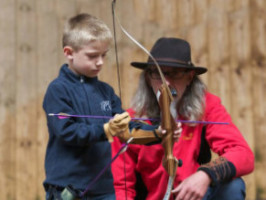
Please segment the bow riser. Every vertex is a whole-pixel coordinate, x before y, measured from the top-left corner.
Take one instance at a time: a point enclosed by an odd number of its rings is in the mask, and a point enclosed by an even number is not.
[[[163,143],[162,144],[164,148],[165,152],[164,161],[164,166],[168,172],[169,176],[175,176],[175,174],[177,169],[178,163],[177,159],[173,156],[173,150],[174,140],[173,138],[174,130],[177,130],[177,126],[171,114],[170,109],[171,98],[170,97],[167,89],[163,84],[160,88],[161,95],[160,96],[159,103],[161,110],[161,114],[162,124],[161,122],[162,129],[166,131],[166,133],[163,139]]]

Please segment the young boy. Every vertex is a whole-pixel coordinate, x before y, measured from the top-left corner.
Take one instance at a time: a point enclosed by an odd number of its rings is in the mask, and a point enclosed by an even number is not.
[[[101,70],[112,39],[112,35],[106,24],[91,15],[85,14],[80,14],[69,19],[65,26],[63,37],[63,50],[67,63],[62,66],[58,77],[50,83],[44,98],[43,107],[47,115],[47,120],[49,135],[49,139],[46,152],[45,165],[46,178],[44,182],[44,186],[46,191],[46,199],[58,199],[64,189],[70,184],[75,190],[83,192],[97,175],[111,160],[111,154],[110,143],[115,135],[127,130],[130,119],[129,115],[121,109],[121,101],[115,94],[111,86],[97,79],[97,75]],[[108,169],[95,184],[91,186],[87,194],[81,199],[106,199],[110,200],[115,199],[111,169]],[[61,119],[49,116],[49,113],[59,113],[106,116],[114,116],[114,119],[109,122],[105,119],[77,118],[72,117]],[[130,128],[137,126],[142,128],[142,125],[130,122]],[[151,126],[144,126],[148,129],[155,129]]]

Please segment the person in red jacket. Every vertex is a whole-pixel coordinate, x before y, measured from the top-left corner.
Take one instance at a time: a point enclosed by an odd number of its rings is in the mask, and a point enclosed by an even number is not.
[[[221,102],[220,98],[208,92],[204,83],[200,80],[199,75],[205,73],[207,68],[194,66],[191,60],[191,54],[189,42],[176,38],[161,38],[156,41],[151,51],[151,54],[159,64],[174,98],[174,103],[171,107],[171,112],[176,119],[206,122],[226,122],[229,124],[203,123],[182,123],[182,132],[178,141],[174,143],[173,149],[173,153],[176,158],[182,160],[182,166],[177,168],[171,199],[180,200],[197,200],[201,199],[208,200],[212,199],[221,200],[228,200],[245,199],[245,184],[241,176],[251,173],[254,168],[254,156],[249,146],[240,132],[233,122],[230,116]],[[146,145],[130,144],[126,152],[122,155],[113,163],[112,168],[116,198],[118,200],[126,199],[131,200],[136,199],[159,200],[163,199],[167,188],[169,176],[164,167],[162,161],[164,157],[164,150],[162,144]],[[140,80],[138,88],[133,98],[132,107],[127,111],[135,117],[160,118],[160,108],[157,100],[156,95],[162,82],[153,60],[150,57],[147,62],[132,62],[131,65],[139,69],[143,70],[140,76]],[[115,155],[121,144],[120,139],[116,139],[112,144],[112,151]],[[211,159],[211,151],[217,154],[216,158]],[[139,191],[141,185],[146,187]]]

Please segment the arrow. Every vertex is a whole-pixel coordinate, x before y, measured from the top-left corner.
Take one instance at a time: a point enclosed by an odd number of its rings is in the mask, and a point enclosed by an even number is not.
[[[57,114],[53,113],[49,113],[48,116],[56,116],[60,119],[64,119],[72,117],[79,118],[85,118],[102,119],[111,119],[114,117],[112,116],[108,116],[90,115],[75,115],[64,113],[59,113]],[[176,120],[176,122],[187,123],[204,124],[213,124],[224,125],[228,125],[231,123],[225,122],[221,122],[203,121],[199,121],[181,120]],[[160,119],[152,118],[137,118],[133,117],[132,120],[149,121],[160,121]]]

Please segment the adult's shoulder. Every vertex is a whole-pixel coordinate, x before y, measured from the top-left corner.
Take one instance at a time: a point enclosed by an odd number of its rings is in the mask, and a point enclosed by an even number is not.
[[[205,93],[206,105],[218,104],[222,103],[221,102],[220,96],[219,98],[218,96],[213,94],[209,92],[207,92]]]
[[[206,97],[205,106],[206,107],[205,109],[206,115],[210,116],[211,113],[211,116],[216,116],[216,118],[220,118],[217,116],[220,115],[220,117],[225,114],[228,113],[226,110],[225,106],[222,103],[221,98],[216,95],[213,94],[209,92],[206,92],[205,99]]]
[[[218,109],[218,110],[222,108],[223,109],[224,109],[224,105],[223,107],[220,97],[209,92],[206,92],[205,95],[205,109],[206,113],[208,113]]]

